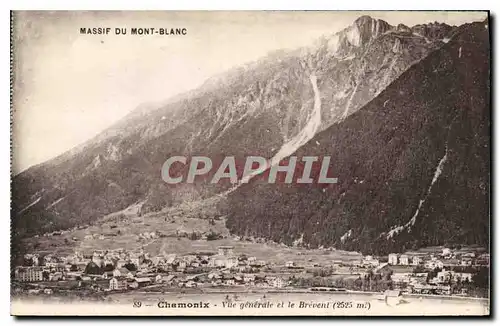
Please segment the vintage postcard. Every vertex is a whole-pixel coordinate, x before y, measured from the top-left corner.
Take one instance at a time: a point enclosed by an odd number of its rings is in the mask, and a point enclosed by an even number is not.
[[[365,316],[490,315],[490,173],[491,159],[490,44],[489,11],[362,11],[188,11],[16,11],[11,13],[11,173],[11,315],[229,316]]]

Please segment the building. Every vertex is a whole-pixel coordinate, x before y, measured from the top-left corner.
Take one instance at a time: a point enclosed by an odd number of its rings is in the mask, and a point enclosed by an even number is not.
[[[219,246],[218,249],[218,254],[222,256],[231,256],[235,253],[233,251],[234,247],[232,246]]]
[[[114,277],[127,276],[129,272],[126,268],[120,267],[122,268],[115,268],[112,273]]]
[[[120,268],[126,265],[128,263],[123,259],[119,259],[116,264],[116,267],[119,268]]]
[[[409,256],[405,254],[404,254],[400,256],[399,260],[399,264],[402,265],[409,265]]]
[[[422,264],[422,260],[421,257],[417,256],[413,256],[412,259],[412,265],[416,266],[420,264],[421,262]]]
[[[32,282],[43,281],[43,270],[39,267],[26,267],[24,268],[19,268],[15,270],[15,279],[22,282]]]
[[[136,278],[135,280],[139,285],[140,286],[145,286],[151,284],[152,282],[151,278],[147,277],[143,277],[139,278]]]
[[[184,260],[180,260],[178,261],[177,270],[185,270],[187,266],[187,262]]]
[[[452,252],[450,248],[443,248],[442,252],[442,256],[444,257],[448,257],[452,255]]]
[[[243,276],[243,280],[246,284],[247,283],[253,284],[255,282],[256,278],[255,274],[244,274]]]
[[[455,282],[459,282],[457,281],[464,282],[472,282],[472,273],[454,273],[453,277],[454,277]]]
[[[234,286],[236,283],[234,277],[231,275],[224,275],[223,277],[223,281],[225,285],[232,286]]]
[[[396,283],[409,283],[410,281],[410,273],[402,273],[396,272],[391,275],[391,280]]]
[[[266,262],[261,260],[259,260],[257,261],[249,262],[249,264],[251,267],[255,267],[257,268],[266,266]]]
[[[410,284],[414,285],[412,286],[426,284],[428,275],[428,273],[424,272],[422,273],[414,273],[410,274],[409,278]]]
[[[452,281],[454,274],[452,271],[448,271],[444,269],[442,271],[438,272],[434,280],[433,279],[434,283],[441,284],[447,283]]]
[[[442,261],[438,260],[429,260],[431,261],[426,261],[424,265],[426,267],[424,268],[433,269],[438,268],[442,268],[444,267],[444,263]]]
[[[236,258],[230,258],[223,256],[213,256],[209,263],[210,268],[211,267],[219,267],[230,268],[238,266],[238,259]]]
[[[388,261],[389,265],[398,265],[398,255],[393,253],[388,255]]]
[[[122,290],[127,289],[127,282],[126,280],[121,278],[113,277],[109,282],[109,289],[112,290]]]
[[[472,266],[473,260],[472,262],[472,258],[468,257],[463,257],[460,262],[460,265],[463,266]]]
[[[127,280],[128,287],[132,289],[137,289],[139,286],[138,282],[137,282],[133,280]]]

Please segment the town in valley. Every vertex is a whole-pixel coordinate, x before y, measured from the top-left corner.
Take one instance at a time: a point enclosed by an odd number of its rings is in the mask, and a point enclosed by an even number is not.
[[[266,261],[236,251],[234,246],[218,246],[217,252],[194,252],[189,254],[163,253],[154,256],[143,250],[126,250],[121,248],[88,252],[77,251],[67,256],[31,254],[24,254],[24,265],[15,267],[12,285],[14,295],[39,295],[46,296],[79,293],[83,296],[120,292],[143,291],[155,293],[195,291],[231,293],[253,291],[278,291],[283,292],[306,291],[364,292],[371,293],[397,292],[402,294],[435,295],[461,297],[488,297],[489,254],[483,249],[478,247],[457,248],[435,247],[410,253],[392,253],[386,256],[359,255],[359,259],[325,261],[309,259],[304,264],[291,260],[284,263],[274,263],[272,258]],[[155,237],[153,232],[147,236]]]

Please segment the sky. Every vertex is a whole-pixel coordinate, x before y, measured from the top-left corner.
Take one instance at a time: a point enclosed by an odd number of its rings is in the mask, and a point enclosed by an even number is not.
[[[15,19],[14,46],[13,131],[13,174],[18,173],[33,165],[46,161],[90,139],[142,104],[162,102],[179,93],[198,87],[208,78],[244,63],[256,60],[277,49],[291,49],[310,44],[321,36],[334,33],[351,24],[358,16],[367,15],[384,20],[393,25],[403,23],[409,26],[436,21],[454,25],[486,19],[486,13],[482,12],[299,12],[141,12],[18,12]],[[187,28],[187,35],[130,35],[132,27]],[[80,35],[81,27],[110,27],[113,31],[108,35]],[[128,35],[114,35],[115,27],[129,29]]]

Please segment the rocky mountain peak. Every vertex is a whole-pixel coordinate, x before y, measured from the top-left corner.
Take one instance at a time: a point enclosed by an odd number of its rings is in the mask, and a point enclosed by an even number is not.
[[[356,45],[362,45],[367,44],[370,40],[374,39],[388,30],[392,28],[392,26],[386,22],[382,20],[373,18],[367,15],[363,15],[354,21],[353,25],[347,30],[352,33],[357,34],[357,39],[358,41]]]

